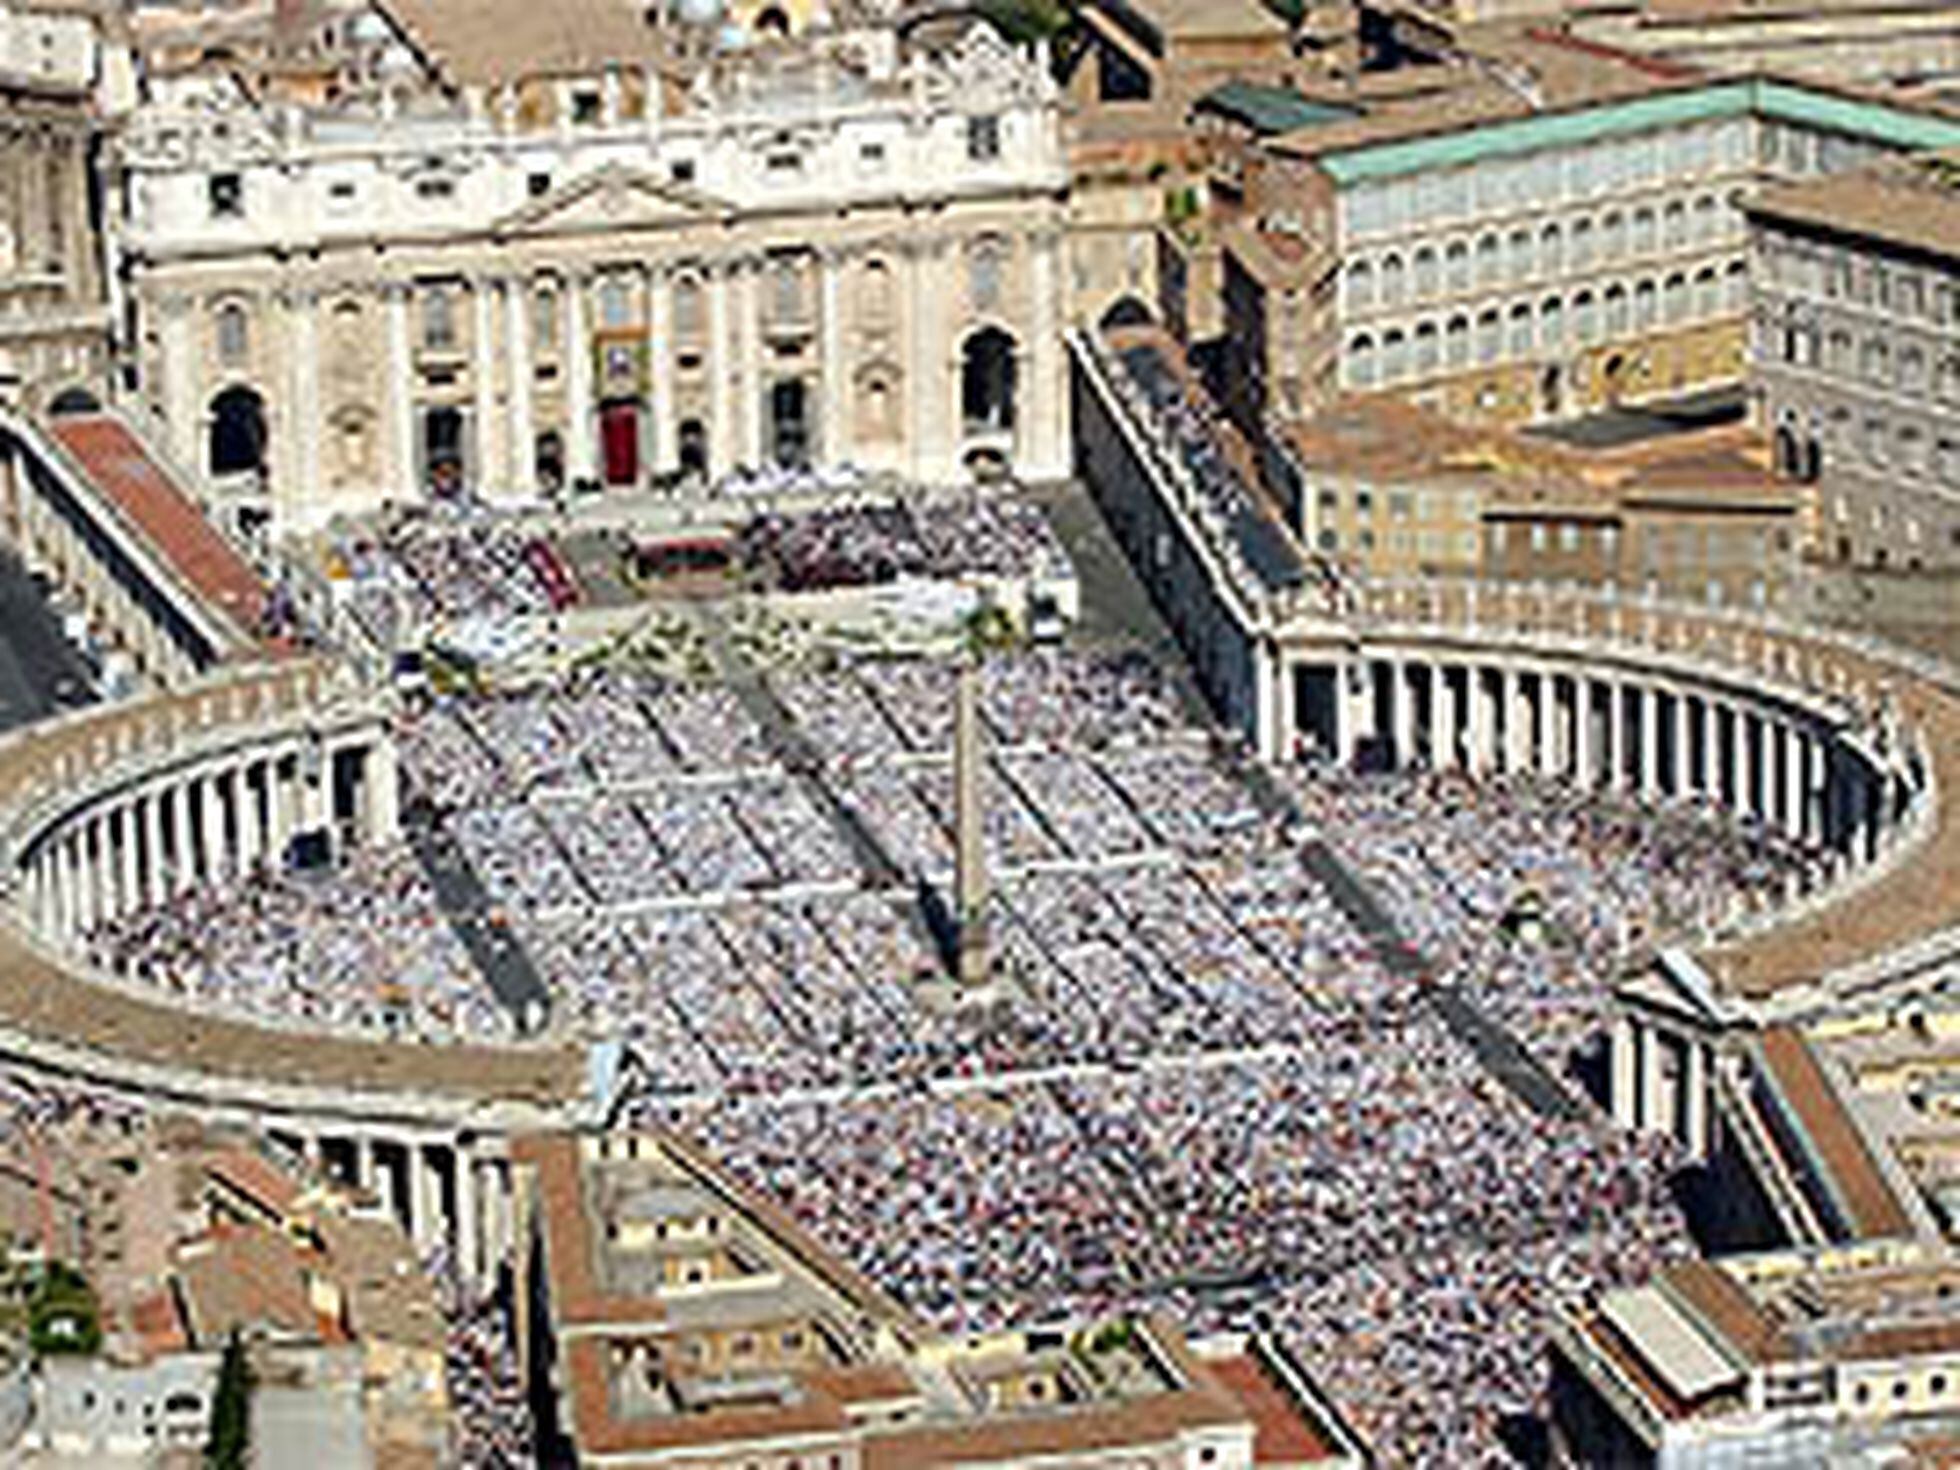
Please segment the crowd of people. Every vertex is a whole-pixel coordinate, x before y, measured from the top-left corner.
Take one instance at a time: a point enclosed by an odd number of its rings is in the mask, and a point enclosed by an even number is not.
[[[446,1324],[445,1367],[453,1430],[454,1463],[477,1470],[516,1470],[536,1464],[534,1429],[518,1361],[515,1332],[506,1289],[484,1293],[470,1286],[447,1254],[438,1250],[425,1265],[437,1286]]]
[[[1643,947],[1706,929],[1730,909],[1802,883],[1815,855],[1687,805],[1577,801],[1551,786],[1299,767],[1280,774],[1294,816],[1258,799],[1148,661],[1052,651],[997,657],[983,674],[994,1001],[972,1017],[929,1002],[941,962],[911,885],[878,881],[836,823],[831,802],[851,811],[896,872],[944,893],[952,876],[952,673],[945,665],[879,661],[771,676],[770,690],[815,754],[792,771],[729,690],[610,670],[498,696],[436,699],[400,729],[407,785],[419,817],[473,866],[493,911],[548,985],[558,1035],[627,1037],[655,1080],[631,1114],[686,1127],[934,1323],[955,1330],[1052,1320],[1078,1312],[1163,1307],[1199,1329],[1266,1322],[1295,1338],[1389,1459],[1472,1464],[1492,1449],[1505,1417],[1540,1408],[1544,1314],[1562,1296],[1636,1277],[1687,1239],[1663,1184],[1671,1159],[1582,1107],[1578,1121],[1541,1120],[1490,1081],[1424,1002],[1428,982],[1455,983],[1557,1065],[1598,1023],[1610,978]],[[266,874],[103,929],[94,948],[111,969],[263,1015],[368,1026],[391,1014],[410,1036],[495,1035],[500,1021],[407,853],[382,849],[324,878]],[[1427,981],[1390,970],[1300,857],[1303,838],[1321,838],[1362,878],[1429,961]]]
[[[738,536],[742,562],[784,590],[797,591],[886,584],[907,577],[950,578],[968,575],[1026,578],[1065,569],[1069,558],[1044,514],[1027,501],[988,495],[870,501],[790,513],[764,513],[751,519]]]

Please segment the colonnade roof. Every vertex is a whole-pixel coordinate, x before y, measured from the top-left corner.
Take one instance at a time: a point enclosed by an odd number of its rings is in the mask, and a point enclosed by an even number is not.
[[[1699,956],[1704,968],[1727,990],[1754,1000],[1846,970],[1960,922],[1960,827],[1951,804],[1960,800],[1960,697],[1935,684],[1915,682],[1893,686],[1903,723],[1916,734],[1925,753],[1933,789],[1927,832],[1894,864],[1867,883],[1856,883],[1833,899],[1745,938],[1715,947]]]

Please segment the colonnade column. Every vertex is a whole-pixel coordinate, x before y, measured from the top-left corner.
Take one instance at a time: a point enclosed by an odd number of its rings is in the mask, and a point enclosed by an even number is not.
[[[533,365],[530,338],[530,291],[523,279],[507,279],[503,284],[506,313],[507,417],[505,479],[514,495],[525,492],[534,482],[532,408]]]
[[[491,280],[479,276],[470,282],[473,303],[471,377],[474,438],[472,478],[478,492],[486,495],[493,489],[506,496],[517,488],[502,475],[504,461],[498,452],[499,437],[495,395],[496,360],[494,287]]]
[[[596,427],[592,395],[591,343],[587,326],[586,296],[591,278],[584,271],[569,275],[564,287],[566,319],[563,358],[566,377],[566,471],[572,482],[590,478],[595,472],[594,440]]]
[[[671,275],[665,268],[656,266],[647,277],[649,337],[647,383],[651,441],[649,462],[656,473],[668,473],[678,467],[677,430],[671,364],[673,328]]]
[[[417,484],[409,316],[409,288],[406,284],[390,283],[382,288],[386,323],[389,445],[388,471],[389,487],[397,495],[414,498],[421,488]]]
[[[843,263],[835,250],[823,250],[818,253],[821,396],[821,460],[834,464],[850,460],[852,453],[849,429],[850,387],[844,349],[841,275]]]
[[[1457,733],[1458,723],[1455,692],[1447,664],[1431,664],[1430,676],[1431,692],[1431,710],[1430,762],[1434,769],[1452,769],[1459,764]]]
[[[1675,790],[1677,796],[1688,797],[1697,789],[1696,764],[1696,747],[1693,728],[1694,700],[1683,690],[1676,693],[1674,706]]]
[[[725,474],[738,460],[733,401],[734,369],[728,296],[731,289],[729,268],[725,262],[716,262],[706,274],[710,362],[711,475]]]
[[[1634,698],[1638,701],[1640,736],[1638,792],[1647,797],[1657,797],[1662,791],[1662,767],[1660,746],[1659,691],[1652,683],[1633,686]]]
[[[1391,705],[1390,714],[1395,763],[1398,769],[1407,770],[1412,766],[1415,753],[1415,700],[1408,663],[1398,659],[1388,663]]]

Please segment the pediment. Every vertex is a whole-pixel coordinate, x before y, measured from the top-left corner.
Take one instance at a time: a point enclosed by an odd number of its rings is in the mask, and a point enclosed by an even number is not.
[[[659,229],[718,219],[728,211],[729,204],[690,185],[664,180],[639,170],[609,166],[555,188],[499,221],[494,228],[498,235],[540,235]]]

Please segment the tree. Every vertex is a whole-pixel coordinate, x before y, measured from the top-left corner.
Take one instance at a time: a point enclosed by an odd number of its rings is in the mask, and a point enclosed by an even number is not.
[[[30,1346],[38,1356],[66,1354],[91,1355],[100,1349],[102,1335],[96,1301],[85,1279],[75,1269],[58,1262],[51,1264],[30,1297],[28,1311]]]
[[[246,1470],[249,1458],[250,1432],[250,1397],[253,1385],[252,1370],[240,1339],[235,1330],[228,1340],[221,1359],[204,1459],[207,1470]]]

